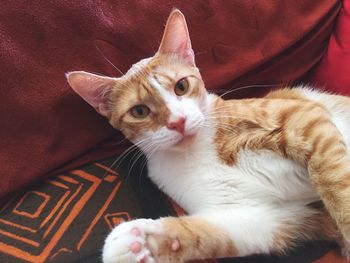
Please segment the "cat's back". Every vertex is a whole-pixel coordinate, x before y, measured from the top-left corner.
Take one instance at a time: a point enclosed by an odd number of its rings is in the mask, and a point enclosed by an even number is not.
[[[291,89],[283,89],[271,92],[266,97],[270,98],[283,99],[309,100],[315,102],[319,103],[326,108],[329,112],[334,123],[342,134],[349,148],[350,144],[350,132],[349,134],[350,126],[350,97],[333,94],[308,87],[298,87]]]

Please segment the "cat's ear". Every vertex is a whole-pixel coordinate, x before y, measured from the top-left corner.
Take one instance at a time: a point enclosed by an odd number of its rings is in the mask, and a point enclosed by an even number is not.
[[[116,83],[118,79],[107,77],[101,76],[86,72],[82,71],[72,72],[66,73],[67,80],[72,89],[79,95],[88,103],[98,112],[102,115],[108,118],[110,117],[110,112],[108,100],[108,96],[113,87]]]
[[[192,49],[191,43],[187,26],[185,18],[183,14],[178,10],[174,9],[171,13],[167,21],[165,29],[161,43],[158,52],[162,54],[169,54],[174,53],[178,55],[184,59],[188,63],[193,66],[195,66],[195,62],[194,53]]]

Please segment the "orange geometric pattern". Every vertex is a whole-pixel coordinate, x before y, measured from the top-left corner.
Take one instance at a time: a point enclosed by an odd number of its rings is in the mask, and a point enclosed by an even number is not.
[[[2,207],[0,217],[0,252],[28,262],[45,262],[49,259],[55,258],[61,252],[69,253],[80,250],[88,238],[97,222],[104,217],[105,212],[112,200],[116,195],[122,183],[117,173],[98,163],[94,169],[99,169],[99,173],[90,173],[84,170],[75,170],[63,175],[48,179],[41,184],[38,190],[31,190],[11,199]],[[103,199],[98,209],[90,209],[92,210],[86,217],[86,224],[77,235],[74,245],[67,248],[58,246],[61,239],[72,227],[76,219],[82,211],[88,209],[89,200],[98,194]],[[130,219],[129,214],[126,220]]]
[[[50,200],[50,196],[46,194],[36,191],[29,191],[21,198],[19,202],[16,206],[12,211],[13,213],[31,218],[37,218],[41,213],[43,209],[46,205],[49,200]],[[25,210],[29,208],[33,209],[32,207],[28,205],[23,205],[24,201],[29,200],[31,200],[27,202],[32,202],[33,198],[36,198],[34,197],[30,197],[30,195],[32,195],[43,198],[41,203],[39,203],[35,211],[36,212],[28,211]]]
[[[129,214],[130,213],[124,212],[119,212],[121,213],[117,213],[107,214],[104,216],[104,218],[106,222],[109,227],[110,231],[111,230],[118,225],[124,222],[132,220]]]

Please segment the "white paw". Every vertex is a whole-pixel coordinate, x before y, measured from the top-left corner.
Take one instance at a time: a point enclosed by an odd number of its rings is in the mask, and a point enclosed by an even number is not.
[[[140,219],[127,222],[123,223],[116,227],[112,231],[106,239],[103,250],[103,263],[156,263],[151,253],[149,245],[146,242],[147,235],[151,233],[156,234],[160,232],[161,228],[159,222],[151,219]]]

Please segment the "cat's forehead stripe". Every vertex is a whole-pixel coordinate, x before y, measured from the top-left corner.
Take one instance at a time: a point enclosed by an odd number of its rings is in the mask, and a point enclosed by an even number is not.
[[[164,88],[162,86],[157,80],[155,77],[149,75],[148,80],[151,85],[161,96],[164,100],[168,101],[170,98],[171,97],[168,91]]]
[[[146,92],[149,96],[153,96],[154,95],[150,89],[145,83],[141,83],[141,86]]]
[[[172,83],[174,81],[174,77],[172,77],[167,74],[160,72],[156,72],[156,76],[155,74],[154,76],[158,82],[159,77],[164,80],[169,81],[167,82]]]
[[[183,115],[183,111],[179,102],[170,91],[163,87],[155,77],[150,76],[148,79],[153,88],[157,91],[165,102],[165,108],[166,108],[170,111],[170,115],[168,116],[169,122],[177,120],[179,115]]]

